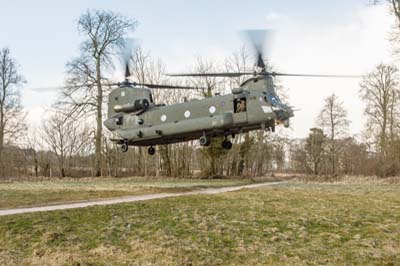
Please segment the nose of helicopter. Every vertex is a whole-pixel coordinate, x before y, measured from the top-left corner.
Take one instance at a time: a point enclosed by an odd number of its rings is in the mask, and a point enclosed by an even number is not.
[[[276,119],[283,121],[289,119],[294,116],[294,114],[293,110],[289,107],[284,107],[286,108],[280,108],[275,110]]]
[[[276,123],[278,124],[282,124],[286,127],[289,127],[290,123],[290,118],[294,116],[294,112],[292,108],[288,106],[280,106],[280,108],[274,110],[276,117]]]

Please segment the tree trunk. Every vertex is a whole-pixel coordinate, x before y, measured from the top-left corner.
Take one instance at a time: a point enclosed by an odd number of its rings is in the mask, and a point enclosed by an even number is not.
[[[318,163],[315,162],[313,166],[314,170],[313,168],[314,175],[318,175]]]
[[[160,145],[159,148],[161,159],[161,168],[164,176],[170,176],[172,175],[172,171],[171,162],[169,155],[169,146],[167,145]]]
[[[38,167],[39,169],[38,165],[38,162],[37,155],[35,150],[33,150],[34,158],[34,165],[35,177],[38,177]]]
[[[261,176],[263,175],[264,157],[265,152],[263,151],[264,145],[263,136],[264,138],[264,130],[259,130],[258,133],[258,145],[257,152],[258,154],[256,162],[256,174],[257,176]]]
[[[101,155],[102,145],[102,111],[103,95],[101,83],[100,61],[100,58],[96,58],[96,80],[98,93],[97,98],[97,113],[96,120],[97,124],[95,140],[95,176],[98,177],[102,175],[101,169],[102,153]]]
[[[329,101],[330,105],[328,106],[330,107],[329,111],[330,115],[331,131],[331,140],[330,138],[331,144],[331,148],[330,150],[331,154],[331,158],[332,174],[334,175],[336,170],[335,167],[335,151],[336,153],[335,146],[335,123],[334,112],[335,102],[335,98],[332,96]]]

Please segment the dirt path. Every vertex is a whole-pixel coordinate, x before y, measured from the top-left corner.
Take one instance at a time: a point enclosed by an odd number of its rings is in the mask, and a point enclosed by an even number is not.
[[[49,211],[82,208],[99,205],[108,205],[122,203],[141,201],[164,198],[182,196],[204,194],[215,194],[234,191],[244,189],[257,188],[267,186],[271,186],[279,184],[286,183],[287,182],[272,182],[268,183],[263,183],[247,185],[240,186],[236,186],[217,188],[210,188],[193,191],[189,192],[175,193],[162,193],[142,195],[121,197],[109,199],[85,201],[76,203],[72,203],[53,205],[37,207],[19,208],[0,210],[0,216],[19,214],[26,213]]]

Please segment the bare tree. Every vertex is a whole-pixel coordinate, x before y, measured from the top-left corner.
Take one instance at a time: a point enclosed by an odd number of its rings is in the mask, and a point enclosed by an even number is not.
[[[216,93],[221,93],[224,89],[224,81],[219,79],[215,77],[203,76],[205,77],[195,77],[189,80],[192,86],[200,88],[199,91],[202,97],[212,97]],[[207,73],[218,72],[219,67],[216,62],[199,57],[197,57],[193,73],[205,74]]]
[[[18,137],[26,127],[25,122],[25,115],[22,110],[20,93],[21,85],[25,83],[24,78],[19,73],[18,65],[15,59],[11,57],[10,50],[7,48],[3,48],[0,52],[0,158],[6,139],[14,140],[18,140]]]
[[[112,176],[116,177],[119,173],[118,170],[121,159],[121,154],[117,147],[118,146],[107,137],[103,137],[103,152],[105,159],[107,167],[108,172],[108,176]]]
[[[397,20],[399,26],[400,24],[400,1],[398,0],[388,0],[388,1],[391,5],[392,11],[394,14]]]
[[[394,150],[392,153],[392,148],[397,140],[400,130],[400,107],[399,72],[396,66],[380,64],[374,71],[364,77],[360,85],[360,94],[366,105],[365,111],[368,121],[368,126],[367,130],[371,133],[372,137],[375,141],[376,147],[380,155],[379,160],[381,163],[381,172],[378,174],[385,176],[394,172],[393,162],[398,156]]]
[[[248,49],[244,46],[242,46],[239,50],[235,52],[229,57],[225,60],[225,68],[227,72],[251,72],[252,69],[254,65],[253,60],[249,53]],[[249,77],[245,76],[241,76],[237,77],[228,79],[228,83],[229,87],[238,87]]]
[[[399,126],[400,116],[399,118],[400,91],[398,87],[399,83],[399,71],[395,66],[379,64],[374,71],[364,77],[360,85],[360,95],[366,104],[365,113],[368,119],[368,130],[372,131],[375,135],[379,148],[384,152],[388,138],[393,139],[399,130]]]
[[[384,3],[388,3],[390,8],[391,16],[392,14],[395,21],[394,22],[394,27],[391,33],[390,40],[394,45],[394,51],[393,49],[394,54],[399,55],[400,53],[400,48],[398,45],[400,42],[400,0],[370,0],[368,4],[371,5],[376,5]]]
[[[312,128],[310,133],[308,137],[305,142],[305,152],[306,158],[305,158],[309,166],[314,174],[317,175],[320,173],[320,168],[323,161],[325,146],[326,138],[321,129],[317,128]]]
[[[95,176],[101,176],[102,146],[102,133],[103,103],[105,99],[105,89],[102,84],[104,68],[111,64],[111,56],[116,49],[124,47],[124,39],[129,31],[135,30],[136,22],[110,11],[98,10],[89,10],[80,16],[78,23],[78,30],[86,37],[81,46],[81,55],[67,64],[69,77],[67,83],[71,86],[63,92],[67,103],[68,102],[73,106],[72,111],[80,113],[94,112],[96,120],[95,149]]]
[[[65,177],[70,165],[67,164],[71,162],[73,157],[77,157],[86,143],[90,141],[89,130],[85,127],[81,127],[80,124],[68,117],[59,113],[54,113],[48,120],[43,123],[43,133],[44,141],[48,144],[49,148],[53,151],[57,158],[61,177]]]
[[[328,138],[327,145],[328,155],[331,165],[331,173],[335,174],[337,169],[336,165],[338,158],[338,154],[342,147],[341,142],[337,140],[346,136],[348,131],[349,121],[347,118],[347,112],[344,108],[342,103],[335,94],[333,94],[325,98],[325,103],[317,119],[317,124],[323,131]]]
[[[368,162],[369,158],[366,146],[364,143],[360,143],[355,138],[349,137],[341,140],[343,147],[343,151],[338,159],[341,162],[343,174],[354,175],[359,175],[361,174],[370,175],[375,173],[368,171],[368,168],[375,165],[372,165]]]
[[[392,30],[391,40],[395,45],[394,52],[395,54],[399,54],[400,52],[400,50],[398,46],[397,45],[400,41],[400,1],[398,0],[387,0],[389,3],[391,7],[391,11],[394,16],[396,22],[395,23],[395,27],[393,31]],[[377,0],[374,0],[374,4],[375,4],[380,1]]]

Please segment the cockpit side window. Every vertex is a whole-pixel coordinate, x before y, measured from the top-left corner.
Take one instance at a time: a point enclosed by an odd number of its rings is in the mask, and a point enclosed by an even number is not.
[[[234,113],[246,112],[247,110],[247,103],[246,98],[239,98],[234,100]]]

